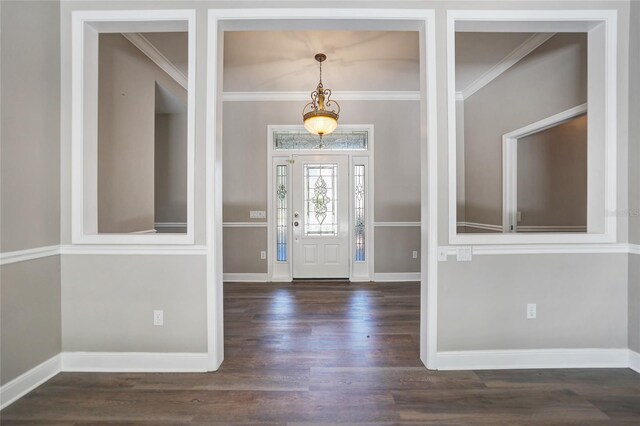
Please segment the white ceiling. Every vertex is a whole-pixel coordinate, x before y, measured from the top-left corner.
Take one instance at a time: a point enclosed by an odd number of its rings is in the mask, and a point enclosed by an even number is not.
[[[312,91],[318,80],[318,65],[313,56],[320,51],[328,55],[327,61],[323,63],[323,80],[325,87],[340,91],[419,91],[419,45],[417,32],[399,31],[235,31],[225,33],[224,58],[224,90],[228,92]],[[532,33],[516,33],[458,32],[456,36],[456,91],[462,90],[483,75],[533,35]],[[143,33],[144,37],[183,73],[187,75],[188,53],[186,32]]]
[[[224,59],[224,90],[236,92],[263,91],[312,91],[318,83],[318,64],[314,59],[315,54],[321,52],[327,55],[327,61],[323,63],[323,80],[325,87],[340,91],[419,91],[419,45],[417,32],[395,31],[255,31],[251,32],[227,32],[225,36]]]

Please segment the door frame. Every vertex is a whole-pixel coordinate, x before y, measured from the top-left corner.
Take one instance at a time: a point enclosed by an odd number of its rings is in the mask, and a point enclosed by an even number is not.
[[[588,108],[586,103],[574,107],[505,134],[502,136],[503,146],[502,154],[503,180],[503,184],[502,221],[503,233],[516,233],[518,226],[517,213],[518,209],[517,204],[517,143],[520,139],[530,135],[559,125],[569,120],[587,113]],[[571,229],[563,229],[564,232],[569,232]]]
[[[293,156],[348,156],[348,179],[349,201],[348,205],[349,223],[349,280],[354,282],[373,281],[375,252],[374,231],[374,196],[375,192],[374,183],[374,125],[344,125],[340,124],[338,129],[350,131],[367,131],[367,150],[341,150],[319,149],[302,150],[290,149],[275,150],[273,146],[273,134],[277,131],[306,131],[303,125],[267,125],[267,206],[268,242],[267,249],[268,267],[267,280],[275,282],[291,282],[293,278],[293,256],[292,233],[290,229],[287,236],[288,257],[286,262],[277,262],[275,246],[275,217],[274,170],[277,161],[282,165],[286,164],[288,173],[287,186],[287,193],[292,194],[292,179],[291,161]],[[367,213],[365,215],[366,229],[365,233],[366,237],[365,262],[355,262],[355,245],[352,231],[354,222],[353,209],[354,186],[352,169],[355,164],[365,164],[366,186],[365,192]],[[287,199],[287,207],[289,215],[293,210],[292,199],[290,195]],[[366,264],[366,268],[358,268],[359,264]],[[277,267],[284,264],[289,266],[284,268]],[[287,222],[291,223],[290,215]]]
[[[420,124],[421,240],[420,344],[420,359],[428,369],[438,369],[437,351],[438,329],[438,119],[437,109],[438,103],[436,63],[436,15],[434,9],[273,8],[274,9],[209,9],[207,30],[206,99],[206,184],[204,189],[206,196],[206,272],[207,336],[208,370],[215,371],[221,366],[224,356],[222,205],[222,113],[224,42],[224,31],[247,30],[268,26],[273,29],[318,29],[317,22],[325,22],[324,30],[330,25],[345,27],[356,25],[360,30],[380,28],[381,23],[388,29],[417,31],[419,35],[420,63]]]

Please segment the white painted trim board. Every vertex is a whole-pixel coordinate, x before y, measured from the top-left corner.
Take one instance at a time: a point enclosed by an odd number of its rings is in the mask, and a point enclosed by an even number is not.
[[[438,352],[438,370],[479,370],[502,369],[585,368],[627,368],[629,364],[629,350],[625,348],[619,349],[541,349],[519,350],[490,350],[468,351],[450,351]]]
[[[61,354],[58,354],[31,369],[0,387],[0,410],[3,409],[45,382],[57,374],[61,371]]]

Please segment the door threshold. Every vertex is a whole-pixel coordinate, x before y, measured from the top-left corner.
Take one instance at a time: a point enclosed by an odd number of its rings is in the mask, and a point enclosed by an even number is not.
[[[347,283],[351,283],[351,281],[347,278],[294,278],[291,283],[299,283],[320,282],[330,282]]]

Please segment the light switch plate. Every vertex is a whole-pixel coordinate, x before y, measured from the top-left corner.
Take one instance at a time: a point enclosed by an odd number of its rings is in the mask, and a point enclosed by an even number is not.
[[[470,246],[458,246],[457,249],[457,261],[471,261],[472,259],[472,247]]]
[[[250,211],[250,218],[253,219],[265,219],[266,217],[266,211]]]

